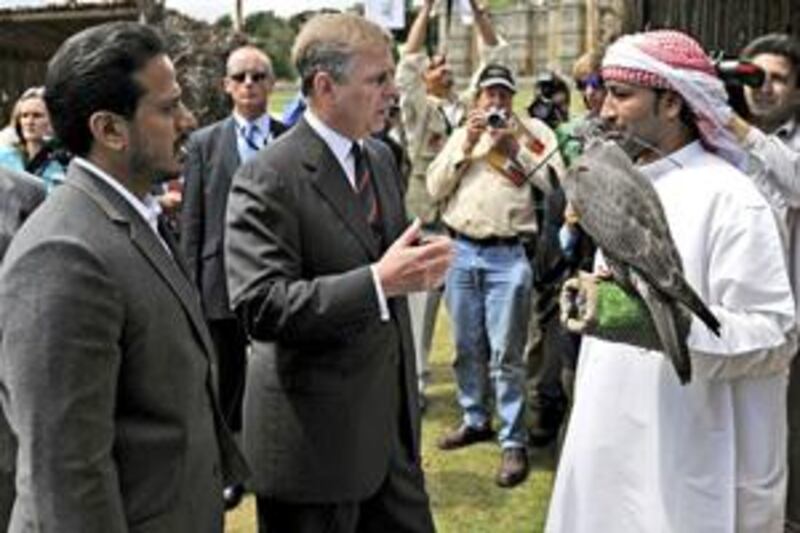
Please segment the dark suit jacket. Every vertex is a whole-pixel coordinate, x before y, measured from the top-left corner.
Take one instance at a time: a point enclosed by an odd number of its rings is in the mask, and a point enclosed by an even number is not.
[[[205,313],[208,319],[233,318],[228,296],[223,255],[223,243],[226,207],[233,175],[241,163],[237,146],[236,123],[232,116],[195,132],[187,143],[187,157],[184,172],[184,184],[181,225],[181,247],[186,259],[193,280],[200,291]],[[287,128],[276,119],[270,118],[270,125],[272,140],[283,133]]]
[[[0,265],[12,238],[24,221],[45,198],[45,189],[42,182],[32,176],[0,167]],[[4,412],[0,408],[0,531],[6,531],[14,496],[13,483],[14,467],[16,459],[16,444]]]
[[[226,252],[231,301],[253,340],[244,404],[244,449],[253,469],[254,490],[259,494],[297,502],[338,502],[364,499],[375,492],[387,473],[390,455],[401,440],[416,461],[418,450],[419,424],[413,351],[405,297],[389,299],[391,321],[380,321],[378,301],[369,265],[379,259],[382,249],[370,232],[363,210],[335,156],[303,119],[275,143],[242,167],[235,177],[229,201]],[[380,142],[369,138],[366,142],[388,242],[392,242],[404,230],[405,218],[397,173],[390,151]]]
[[[17,234],[0,270],[0,380],[6,393],[1,397],[19,445],[17,491],[10,531],[119,532],[221,532],[224,507],[220,498],[224,479],[240,478],[246,469],[219,414],[213,386],[212,347],[194,287],[149,226],[125,199],[99,178],[73,163],[64,184],[54,191]]]

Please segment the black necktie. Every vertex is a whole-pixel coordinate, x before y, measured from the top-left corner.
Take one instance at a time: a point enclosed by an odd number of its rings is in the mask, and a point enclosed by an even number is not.
[[[185,275],[189,277],[188,269],[184,261],[172,230],[169,226],[164,215],[159,215],[157,219],[157,229],[160,236],[166,245],[178,266]]]
[[[382,227],[379,206],[373,185],[367,155],[363,151],[358,143],[354,142],[352,146],[352,151],[355,163],[355,181],[356,193],[367,217],[367,221],[379,239],[382,235]]]

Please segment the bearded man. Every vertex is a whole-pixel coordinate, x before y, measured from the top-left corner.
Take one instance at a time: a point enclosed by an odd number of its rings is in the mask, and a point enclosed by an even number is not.
[[[782,242],[771,208],[739,167],[745,159],[725,125],[731,118],[722,83],[716,77],[710,60],[695,40],[676,31],[656,31],[624,37],[610,47],[603,61],[602,73],[608,92],[601,114],[614,128],[624,131],[647,147],[635,159],[640,171],[651,180],[664,207],[670,230],[683,261],[684,275],[722,324],[719,338],[694,318],[687,340],[693,367],[692,383],[682,386],[663,354],[587,336],[583,344],[577,374],[575,402],[559,466],[547,524],[547,532],[613,531],[617,533],[649,531],[690,533],[782,531],[786,476],[786,391],[788,370],[794,348],[794,309]]]

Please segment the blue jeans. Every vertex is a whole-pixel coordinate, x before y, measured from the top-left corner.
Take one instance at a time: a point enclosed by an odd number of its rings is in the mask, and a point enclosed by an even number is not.
[[[445,301],[452,320],[456,351],[454,366],[458,390],[458,399],[464,414],[464,423],[472,427],[482,426],[491,422],[490,381],[494,388],[495,402],[501,424],[498,438],[503,448],[521,447],[527,444],[525,417],[526,404],[524,351],[530,308],[530,293],[532,285],[532,270],[521,244],[501,244],[489,246],[460,238],[455,238],[456,255],[446,278]]]

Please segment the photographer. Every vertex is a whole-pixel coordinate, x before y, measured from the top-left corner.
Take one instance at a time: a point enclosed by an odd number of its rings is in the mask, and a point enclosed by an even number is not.
[[[529,116],[542,121],[554,130],[569,120],[570,90],[565,80],[550,70],[537,77],[535,84],[535,96],[527,109]]]
[[[432,198],[442,206],[442,219],[454,238],[456,255],[446,278],[445,301],[451,317],[456,348],[455,371],[459,402],[463,411],[463,422],[460,427],[442,437],[438,444],[441,449],[450,450],[493,438],[488,383],[493,386],[500,425],[498,439],[503,451],[495,482],[502,487],[512,487],[523,481],[528,474],[525,383],[526,373],[523,352],[529,315],[532,272],[522,241],[537,231],[532,186],[549,189],[551,168],[557,175],[564,171],[558,152],[544,165],[538,166],[557,146],[555,134],[542,121],[514,116],[512,106],[516,85],[511,70],[499,64],[490,64],[483,69],[477,79],[477,98],[464,126],[455,130],[428,170],[427,186]]]
[[[429,56],[424,52],[428,25],[433,12],[434,0],[425,0],[411,28],[397,67],[396,82],[400,95],[400,105],[407,153],[411,168],[405,193],[405,204],[409,217],[421,219],[425,231],[435,233],[442,232],[439,207],[430,197],[426,188],[426,173],[429,165],[441,150],[451,133],[465,121],[468,108],[474,97],[474,84],[461,94],[456,92],[453,74],[446,55],[439,53]],[[441,294],[439,290],[409,294],[409,304],[417,364],[419,397],[422,409],[426,406],[425,390],[428,379],[428,361]],[[482,66],[490,62],[505,64],[510,63],[510,47],[495,31],[489,15],[475,0],[469,0],[479,38],[479,53]]]
[[[800,284],[800,184],[798,178],[800,170],[800,42],[794,37],[784,34],[768,34],[755,39],[742,50],[742,57],[764,70],[764,83],[754,86],[745,84],[744,93],[750,118],[755,128],[737,116],[728,125],[751,155],[749,173],[780,217],[787,224],[788,240],[789,273],[796,302],[800,301],[798,291]],[[790,372],[787,401],[788,421],[788,476],[785,527],[787,533],[800,532],[800,357],[795,355]]]
[[[752,41],[742,52],[742,56],[765,71],[765,82],[758,87],[745,86],[744,91],[745,99],[755,124],[767,133],[774,133],[795,151],[800,151],[800,44],[796,37],[784,34],[769,34]]]

